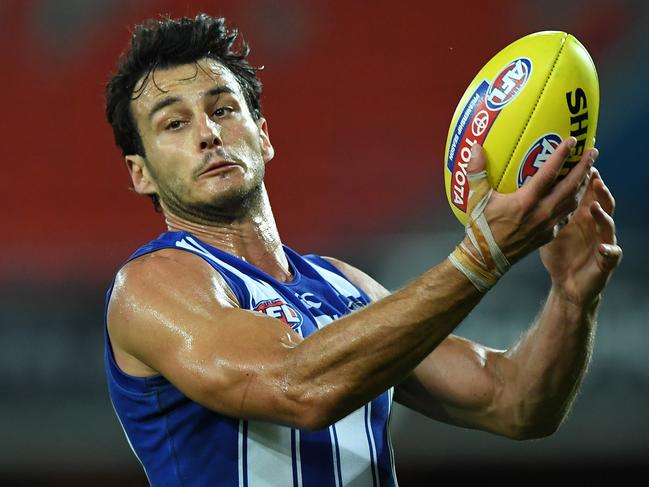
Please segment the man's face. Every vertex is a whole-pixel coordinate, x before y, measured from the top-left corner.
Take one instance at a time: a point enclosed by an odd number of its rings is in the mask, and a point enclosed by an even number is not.
[[[229,215],[241,210],[262,185],[265,165],[273,156],[273,149],[268,138],[265,120],[254,122],[237,80],[230,71],[215,61],[205,59],[198,62],[167,69],[157,69],[149,78],[139,97],[131,102],[132,111],[144,146],[146,157],[134,156],[126,157],[136,191],[143,194],[157,194],[164,209],[169,210],[180,216],[209,221],[211,217]]]

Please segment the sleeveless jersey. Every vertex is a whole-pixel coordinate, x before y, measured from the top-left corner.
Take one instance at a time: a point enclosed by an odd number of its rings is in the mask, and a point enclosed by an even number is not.
[[[389,430],[393,389],[388,390],[361,408],[327,428],[317,431],[308,431],[270,423],[229,417],[210,410],[189,399],[161,375],[144,378],[128,375],[117,366],[105,326],[105,365],[110,399],[131,447],[142,465],[149,481],[154,487],[171,486],[240,486],[244,487],[273,486],[314,487],[371,486],[397,486]],[[338,269],[322,258],[314,255],[302,256],[284,246],[294,277],[291,282],[281,283],[257,268],[225,252],[208,245],[186,232],[167,232],[137,250],[126,262],[163,248],[174,248],[194,253],[219,272],[236,296],[241,308],[260,312],[283,321],[303,337],[307,337],[332,321],[369,303],[367,295],[351,283]],[[112,285],[107,294],[106,311],[112,290]]]

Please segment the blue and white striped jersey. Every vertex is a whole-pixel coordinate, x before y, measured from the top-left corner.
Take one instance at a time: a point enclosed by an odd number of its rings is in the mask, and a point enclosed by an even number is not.
[[[152,486],[250,486],[338,487],[345,486],[397,486],[389,434],[389,426],[393,389],[388,390],[363,407],[325,429],[312,432],[269,423],[228,417],[210,410],[189,399],[162,376],[139,378],[124,373],[115,363],[109,339],[106,332],[105,367],[111,401],[129,442]],[[128,260],[165,248],[181,249],[198,255],[222,275],[235,294],[242,308],[262,312],[283,321],[305,338],[337,318],[369,303],[369,298],[326,260],[314,255],[301,256],[285,246],[285,251],[294,275],[292,282],[281,283],[257,268],[227,253],[203,243],[187,232],[167,232],[134,253]],[[106,306],[112,291],[112,285],[107,295]]]

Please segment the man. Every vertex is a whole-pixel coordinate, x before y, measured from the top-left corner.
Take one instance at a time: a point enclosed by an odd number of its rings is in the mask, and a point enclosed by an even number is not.
[[[281,244],[263,181],[265,166],[275,155],[259,103],[260,85],[246,59],[248,48],[233,49],[236,33],[228,32],[223,20],[201,15],[193,19],[150,21],[135,29],[130,48],[107,88],[107,113],[137,192],[152,197],[165,217],[169,231],[138,250],[119,271],[107,299],[105,360],[111,399],[131,445],[153,485],[397,485],[387,427],[392,399],[435,419],[520,439],[551,435],[566,414],[589,361],[600,293],[622,254],[615,240],[612,197],[592,165],[598,151],[590,150],[564,180],[555,184],[557,173],[576,141],[568,137],[531,181],[514,194],[498,194],[489,190],[484,173],[484,153],[475,145],[470,166],[472,223],[464,240],[448,258],[393,295],[362,271],[336,259],[299,255]],[[542,259],[552,278],[552,289],[540,315],[526,334],[507,351],[496,351],[450,334],[512,263],[542,245]]]

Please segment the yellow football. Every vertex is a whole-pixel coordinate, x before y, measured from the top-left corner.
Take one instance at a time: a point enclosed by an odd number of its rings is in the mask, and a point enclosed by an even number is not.
[[[467,169],[471,146],[475,143],[481,144],[486,152],[488,180],[495,190],[506,193],[515,191],[534,175],[563,139],[571,135],[577,139],[577,143],[561,172],[561,178],[578,162],[583,152],[593,146],[599,112],[599,89],[597,73],[593,61],[584,46],[573,36],[564,32],[548,31],[529,35],[514,42],[495,55],[479,72],[469,86],[458,104],[451,122],[445,149],[444,168],[447,197],[454,213],[464,225],[467,219],[468,186]]]

